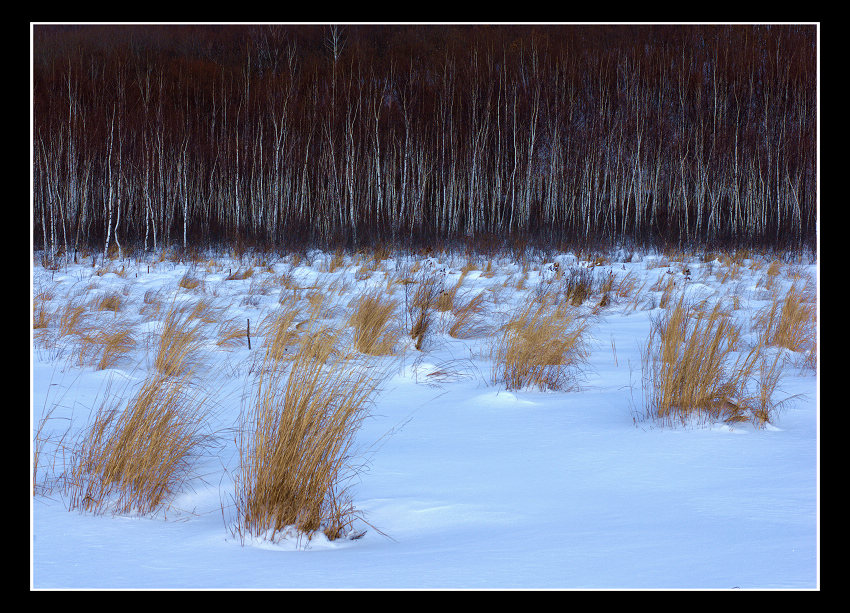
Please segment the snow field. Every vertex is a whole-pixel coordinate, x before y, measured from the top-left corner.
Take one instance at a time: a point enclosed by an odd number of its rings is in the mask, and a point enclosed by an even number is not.
[[[359,589],[381,588],[813,588],[818,585],[817,490],[818,447],[816,347],[770,348],[784,356],[775,401],[791,398],[766,426],[701,419],[672,425],[647,418],[640,353],[653,323],[681,291],[693,302],[723,303],[741,328],[739,353],[757,344],[768,312],[796,287],[815,305],[817,265],[721,254],[714,258],[617,253],[591,256],[530,254],[524,258],[469,256],[457,254],[338,255],[316,251],[298,256],[210,256],[202,262],[110,260],[105,267],[66,264],[53,271],[33,265],[32,432],[38,459],[32,506],[32,585],[36,588],[261,588]],[[276,314],[293,308],[292,333],[314,313],[325,325],[348,331],[358,298],[368,293],[396,302],[391,321],[396,346],[370,358],[385,378],[357,432],[348,475],[356,516],[352,539],[290,533],[272,540],[234,536],[233,494],[239,454],[235,440]],[[189,480],[161,511],[148,515],[69,512],[61,485],[62,446],[83,429],[105,397],[128,398],[156,368],[157,344],[174,305],[199,332],[190,357],[196,384],[212,398],[206,426],[216,439],[193,464]],[[585,359],[575,364],[569,389],[507,388],[494,365],[502,327],[531,299],[546,296],[556,304],[582,303],[570,308],[585,324]],[[416,288],[433,279],[455,308],[434,308],[419,350],[409,332],[414,322]],[[461,330],[461,308],[483,295]],[[590,296],[575,298],[582,281],[590,283]]]

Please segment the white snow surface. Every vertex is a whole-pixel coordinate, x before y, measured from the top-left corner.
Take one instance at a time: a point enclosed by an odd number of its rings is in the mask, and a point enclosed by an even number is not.
[[[281,296],[294,294],[281,283],[324,287],[328,308],[324,316],[344,327],[352,298],[367,288],[387,288],[387,275],[403,277],[423,259],[397,253],[366,277],[360,267],[367,259],[350,256],[333,273],[327,270],[332,254],[316,251],[302,258],[216,255],[195,263],[155,259],[108,262],[107,272],[89,260],[48,271],[34,257],[32,295],[48,292],[48,309],[118,291],[124,299],[118,316],[134,320],[137,347],[111,369],[76,364],[71,337],[58,337],[49,345],[32,338],[31,436],[49,411],[42,435],[55,437],[82,427],[107,394],[129,394],[151,369],[151,337],[162,320],[141,313],[146,293],[159,292],[164,301],[205,299],[222,308],[219,318],[250,319],[253,345],[217,346],[217,322],[210,323],[197,377],[216,403],[210,426],[218,442],[194,463],[192,481],[154,516],[93,515],[69,510],[59,488],[38,487],[31,501],[31,589],[244,589],[347,590],[366,589],[653,589],[819,589],[819,389],[817,373],[790,350],[775,399],[792,398],[767,427],[704,422],[671,426],[644,417],[640,352],[659,309],[660,290],[649,289],[657,281],[671,278],[694,297],[734,301],[746,344],[753,315],[770,302],[765,284],[769,259],[746,260],[734,280],[722,278],[727,265],[694,257],[683,263],[654,253],[616,254],[590,272],[637,280],[635,291],[592,314],[587,338],[589,355],[577,390],[509,390],[493,378],[491,350],[496,329],[513,310],[552,279],[552,262],[558,262],[562,271],[591,265],[571,253],[528,257],[524,283],[522,263],[507,257],[494,258],[490,275],[482,257],[463,280],[462,295],[488,290],[489,333],[458,340],[445,333],[452,314],[441,314],[421,352],[404,336],[397,356],[379,359],[389,373],[358,431],[350,489],[362,538],[329,540],[323,535],[241,541],[232,534],[233,475],[238,463],[234,432],[253,381],[251,369],[262,349],[261,320],[280,306]],[[432,255],[413,277],[436,271],[452,288],[468,260],[464,254]],[[816,288],[818,264],[785,262],[774,282],[784,289],[803,278]],[[399,326],[404,326],[405,286],[394,284]],[[243,280],[227,280],[228,273],[251,266],[255,274]],[[204,281],[192,290],[177,285],[186,274]]]

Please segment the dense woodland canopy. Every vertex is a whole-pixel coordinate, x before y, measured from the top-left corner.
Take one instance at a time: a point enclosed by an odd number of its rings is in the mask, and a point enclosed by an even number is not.
[[[128,250],[247,245],[285,250],[303,247],[409,246],[460,241],[482,244],[740,245],[812,250],[816,243],[817,26],[712,26],[232,25],[34,25],[33,30],[33,246],[52,256],[93,249],[106,254]]]

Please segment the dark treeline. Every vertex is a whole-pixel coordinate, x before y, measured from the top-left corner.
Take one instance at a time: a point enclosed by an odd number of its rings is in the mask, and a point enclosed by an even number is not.
[[[786,249],[814,248],[816,237],[816,26],[241,26],[92,26],[33,26],[33,218],[35,247],[53,255],[85,248],[99,251],[250,244],[285,249],[296,246],[414,245],[458,240],[532,242],[549,244],[742,245]]]

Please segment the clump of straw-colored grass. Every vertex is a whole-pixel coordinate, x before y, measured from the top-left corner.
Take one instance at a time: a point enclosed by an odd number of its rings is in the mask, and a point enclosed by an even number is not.
[[[247,344],[248,334],[248,319],[241,317],[231,317],[219,323],[216,346],[230,348]]]
[[[355,303],[354,310],[349,320],[349,324],[354,330],[353,342],[356,349],[362,353],[372,355],[391,355],[395,353],[400,333],[393,321],[397,306],[396,300],[383,296],[378,292],[368,292],[359,297]]]
[[[722,420],[728,423],[751,421],[758,425],[768,423],[779,404],[772,401],[781,369],[778,355],[771,361],[764,350],[764,345],[759,343],[744,356],[736,352],[741,329],[719,302],[710,309],[686,304],[684,292],[661,316],[653,321],[649,338],[642,351],[645,409],[650,418],[670,424],[695,420]],[[757,384],[757,393],[749,391]]]
[[[65,486],[69,509],[100,513],[110,510],[118,514],[147,514],[159,511],[192,475],[191,469],[195,459],[209,441],[208,434],[204,433],[206,414],[206,398],[189,384],[187,377],[167,377],[157,373],[149,377],[122,410],[108,404],[108,399],[100,406],[75,447],[71,464],[65,475]]]
[[[321,529],[331,541],[349,533],[355,514],[344,485],[353,439],[378,383],[364,357],[349,356],[339,348],[345,344],[341,331],[318,329],[304,335],[288,370],[269,353],[264,361],[238,438],[240,465],[235,485],[236,521],[232,530],[242,538],[249,535],[273,541],[284,536],[292,529],[301,534],[311,535]]]
[[[167,376],[182,375],[192,369],[195,365],[195,356],[204,341],[203,332],[203,321],[194,318],[192,312],[188,312],[172,304],[165,318],[161,332],[155,346],[154,367],[157,372]]]
[[[76,334],[85,329],[88,319],[85,307],[76,301],[71,300],[63,307],[59,310],[58,334],[61,336]]]
[[[593,293],[593,276],[592,269],[588,268],[580,268],[571,267],[563,282],[563,291],[565,299],[573,306],[578,306],[584,303]]]
[[[531,302],[522,309],[504,326],[495,346],[493,379],[496,383],[503,382],[508,389],[520,389],[528,387],[536,387],[540,389],[565,390],[573,388],[587,355],[583,336],[587,327],[586,321],[579,319],[574,310],[565,305],[555,306],[548,300]]]
[[[178,286],[186,289],[193,290],[199,286],[201,286],[202,281],[198,278],[188,273],[186,273],[178,282]]]
[[[405,301],[408,315],[411,325],[409,333],[414,342],[416,350],[422,350],[426,337],[433,324],[433,313],[436,301],[442,290],[442,285],[434,275],[423,278],[417,285],[411,300],[407,300],[408,287],[415,282],[411,279],[404,280],[405,290]]]
[[[250,278],[254,273],[254,268],[250,266],[244,270],[240,267],[236,272],[231,271],[224,280],[242,280]]]
[[[122,319],[115,319],[96,327],[92,327],[81,333],[79,347],[77,354],[79,365],[95,365],[98,371],[114,367],[122,358],[136,347],[136,342],[133,332],[133,327],[130,322]]]
[[[112,311],[116,313],[121,310],[123,303],[121,296],[118,292],[111,292],[102,296],[95,301],[95,309],[99,311]]]
[[[298,311],[290,306],[284,306],[280,310],[267,317],[263,325],[265,336],[264,344],[267,357],[276,360],[281,360],[294,354],[292,348],[297,342],[299,336],[296,328],[295,319]]]
[[[455,304],[452,309],[452,313],[454,317],[454,321],[448,330],[451,337],[460,339],[471,338],[484,332],[486,328],[483,321],[483,315],[485,308],[485,301],[486,293],[482,291],[470,299]]]
[[[816,345],[816,312],[814,303],[807,300],[807,295],[795,285],[791,285],[783,298],[777,292],[773,298],[770,305],[756,315],[756,325],[761,328],[765,345],[782,347],[797,352],[805,352],[812,351]]]

